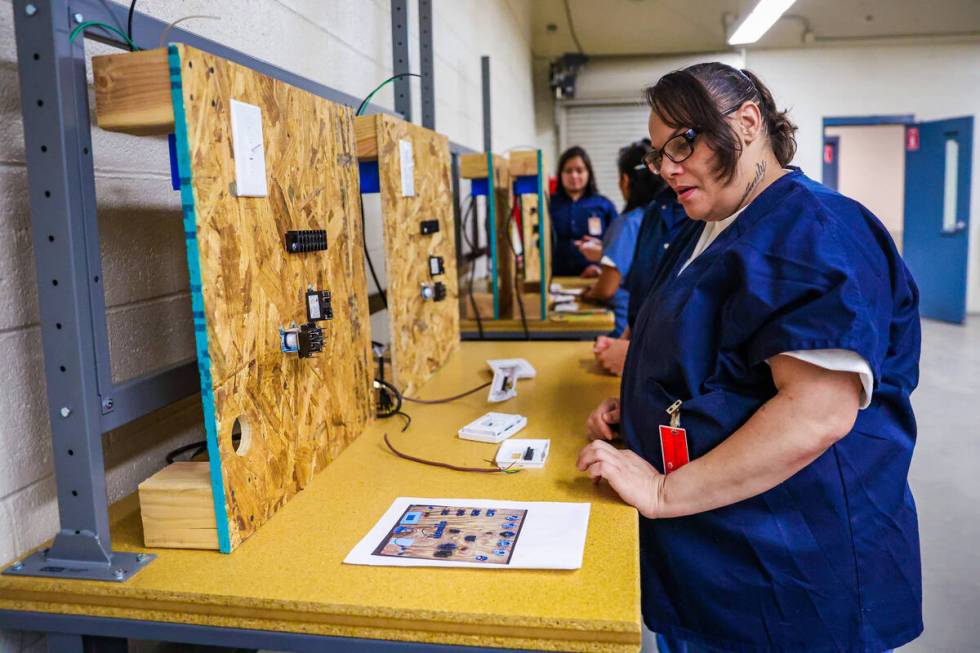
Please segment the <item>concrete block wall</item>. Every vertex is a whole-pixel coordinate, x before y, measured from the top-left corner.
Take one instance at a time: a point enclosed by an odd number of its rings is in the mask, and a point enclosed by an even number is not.
[[[0,370],[5,371],[0,399],[0,541],[0,565],[13,560],[52,537],[58,526],[40,335],[11,1],[0,0]],[[167,144],[165,138],[140,138],[104,132],[92,126],[104,282],[114,380],[120,381],[194,356],[193,337],[178,194],[170,190]],[[168,22],[191,14],[219,15],[219,20],[195,19],[181,26],[254,56],[361,98],[391,73],[390,5],[382,0],[240,0],[217,3],[212,0],[140,0],[138,9]],[[536,142],[532,91],[530,5],[519,0],[437,0],[433,3],[437,130],[474,149],[482,149],[480,55],[491,55],[494,150]],[[134,492],[136,485],[164,465],[166,451],[204,437],[199,397],[192,397],[103,436],[110,501]],[[365,198],[368,246],[376,265],[384,266],[377,199]],[[43,650],[43,640],[35,634],[0,631],[0,653]],[[418,14],[414,1],[409,14],[411,70],[418,69]],[[373,98],[378,105],[393,107],[391,85]],[[383,313],[371,321],[377,333],[387,340],[387,325]],[[107,47],[87,41],[88,55],[114,52]],[[420,121],[418,81],[412,80],[416,122]]]

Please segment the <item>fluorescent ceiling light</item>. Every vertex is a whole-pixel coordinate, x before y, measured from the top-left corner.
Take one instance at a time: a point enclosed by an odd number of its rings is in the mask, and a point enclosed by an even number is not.
[[[782,15],[787,9],[794,4],[795,0],[760,0],[728,40],[729,45],[740,45],[753,43],[759,40]]]

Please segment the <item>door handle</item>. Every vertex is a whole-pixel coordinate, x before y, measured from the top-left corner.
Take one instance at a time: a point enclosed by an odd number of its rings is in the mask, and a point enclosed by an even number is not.
[[[941,234],[945,236],[950,236],[958,234],[966,230],[967,226],[965,221],[960,220],[955,223],[951,228],[941,230]]]

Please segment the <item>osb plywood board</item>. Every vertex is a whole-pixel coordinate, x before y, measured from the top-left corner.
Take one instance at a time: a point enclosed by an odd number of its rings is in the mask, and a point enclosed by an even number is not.
[[[227,553],[251,535],[363,431],[371,409],[370,341],[353,118],[349,109],[192,47],[173,45],[168,52],[199,364],[220,548]],[[268,197],[238,197],[233,193],[235,170],[231,139],[230,102],[234,99],[261,107]],[[305,294],[308,285],[333,293],[334,320],[317,323],[324,329],[324,350],[316,357],[303,359],[280,351],[279,327],[306,321]],[[326,229],[328,250],[288,255],[283,242],[286,230]],[[231,435],[237,419],[244,435],[236,453]]]
[[[373,122],[376,130],[377,155],[386,263],[391,356],[395,384],[407,394],[413,394],[444,364],[459,343],[459,290],[457,273],[450,156],[448,137],[386,114],[357,119],[358,123]],[[422,284],[444,283],[446,291],[445,299],[438,301],[424,299],[421,292]],[[441,257],[444,270],[441,274],[431,275],[429,265],[430,257]],[[421,221],[438,220],[438,231],[427,235],[421,233]],[[403,188],[402,173],[410,168],[414,171],[411,188]]]

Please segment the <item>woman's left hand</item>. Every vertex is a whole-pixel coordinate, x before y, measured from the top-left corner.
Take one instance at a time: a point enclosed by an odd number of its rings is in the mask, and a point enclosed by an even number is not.
[[[665,476],[659,473],[649,462],[630,450],[620,450],[601,440],[595,440],[580,451],[576,465],[579,470],[586,472],[596,482],[604,478],[609,484],[626,503],[635,507],[646,518],[656,518],[663,515],[665,495]]]

